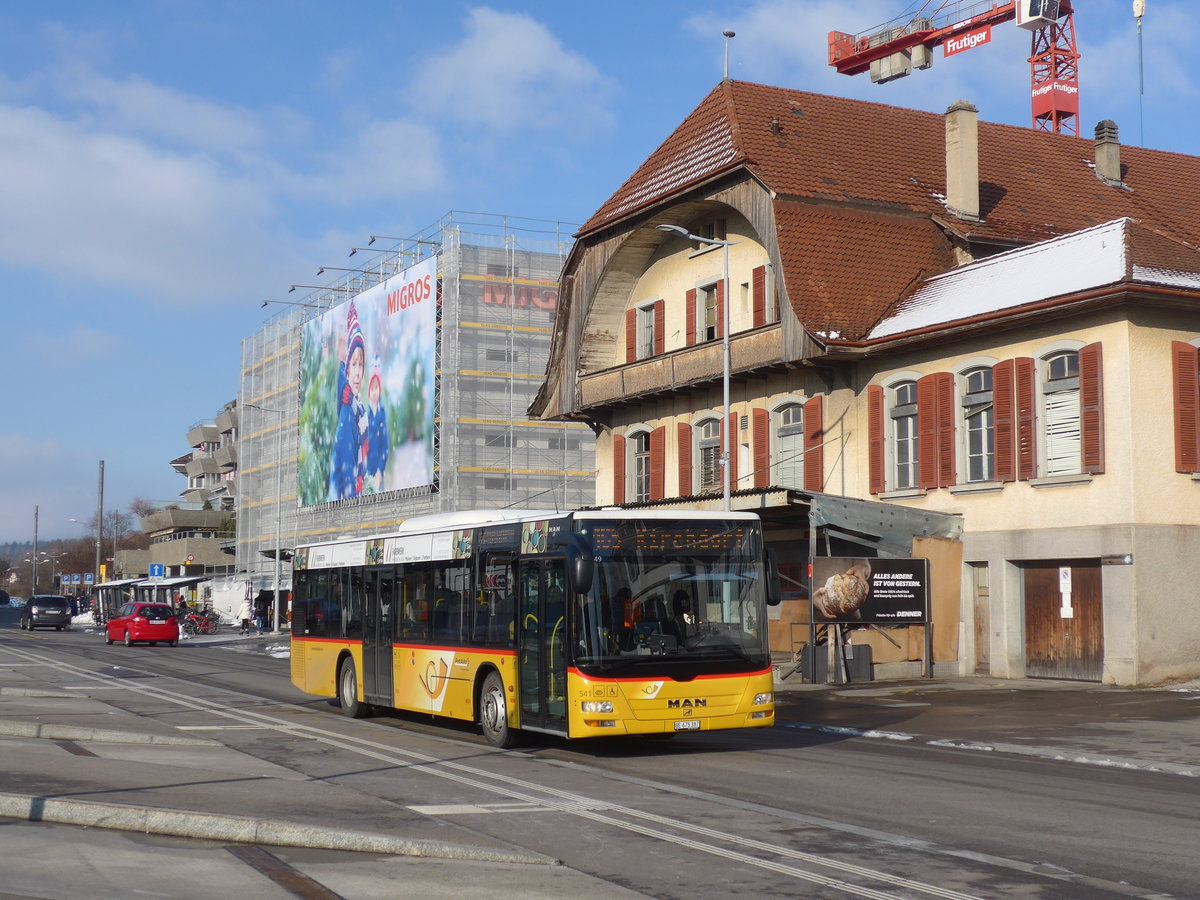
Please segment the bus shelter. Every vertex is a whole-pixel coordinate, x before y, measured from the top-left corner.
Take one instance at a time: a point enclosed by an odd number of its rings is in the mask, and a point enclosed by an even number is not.
[[[133,601],[136,597],[135,591],[137,586],[143,583],[147,579],[141,578],[130,578],[111,581],[95,585],[93,589],[95,596],[93,613],[99,621],[105,620],[113,615],[124,603]]]
[[[189,589],[195,584],[208,580],[207,576],[183,576],[181,577],[150,579],[144,580],[136,586],[136,599],[140,601],[162,603],[173,607],[177,605],[175,598],[178,593],[186,597]]]

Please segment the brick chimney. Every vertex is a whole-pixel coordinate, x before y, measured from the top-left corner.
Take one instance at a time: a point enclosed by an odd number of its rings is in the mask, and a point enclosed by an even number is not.
[[[976,107],[968,101],[960,100],[951,105],[947,110],[945,120],[946,142],[946,203],[950,212],[960,218],[978,220],[980,211],[979,184],[978,112]]]
[[[1102,180],[1111,185],[1118,185],[1122,183],[1122,178],[1118,126],[1111,120],[1103,120],[1095,126],[1095,174]]]

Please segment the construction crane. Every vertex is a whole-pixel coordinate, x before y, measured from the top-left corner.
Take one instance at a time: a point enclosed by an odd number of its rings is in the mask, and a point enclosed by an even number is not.
[[[1032,33],[1030,53],[1032,122],[1035,130],[1078,135],[1079,91],[1078,60],[1073,21],[1073,8],[1070,0],[1012,0],[1003,3],[986,0],[929,0],[917,11],[860,34],[828,32],[829,64],[842,74],[855,75],[869,70],[872,82],[883,83],[910,74],[913,68],[926,69],[932,65],[935,47],[942,46],[944,56],[951,56],[991,41],[991,27],[1012,21]]]

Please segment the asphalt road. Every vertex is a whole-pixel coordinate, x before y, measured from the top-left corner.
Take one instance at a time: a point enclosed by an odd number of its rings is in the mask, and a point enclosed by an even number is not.
[[[617,896],[994,897],[1196,896],[1200,866],[1195,849],[1200,817],[1200,691],[1124,691],[1089,685],[984,680],[807,688],[780,693],[780,722],[774,730],[689,735],[662,742],[534,740],[515,753],[489,749],[472,728],[403,713],[349,722],[326,701],[298,694],[288,682],[288,660],[270,654],[278,639],[164,648],[108,646],[87,631],[17,633],[0,621],[0,757],[8,761],[0,790],[30,796],[294,823],[320,823],[317,832],[389,836],[433,851],[427,857],[161,837],[6,820],[0,840],[12,849],[38,847],[40,828],[88,835],[88,865],[54,892],[42,892],[21,851],[0,856],[0,888],[26,896],[122,896],[105,860],[123,859],[121,872],[137,871],[137,861],[204,860],[214,877],[181,879],[149,896],[228,897],[222,877],[248,870],[282,896],[374,896],[400,877],[442,896],[495,892],[525,896]],[[120,724],[118,731],[204,740],[203,744],[144,746],[81,737],[56,739],[51,725],[96,729]],[[43,736],[3,736],[4,723],[43,722]],[[286,887],[263,872],[293,872],[305,887]],[[448,860],[456,847],[476,856]]]

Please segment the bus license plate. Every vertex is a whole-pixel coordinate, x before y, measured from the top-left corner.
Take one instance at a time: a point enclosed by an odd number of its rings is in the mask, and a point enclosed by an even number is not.
[[[674,731],[681,731],[700,730],[701,726],[700,720],[696,719],[691,719],[687,720],[679,720],[674,722]]]

